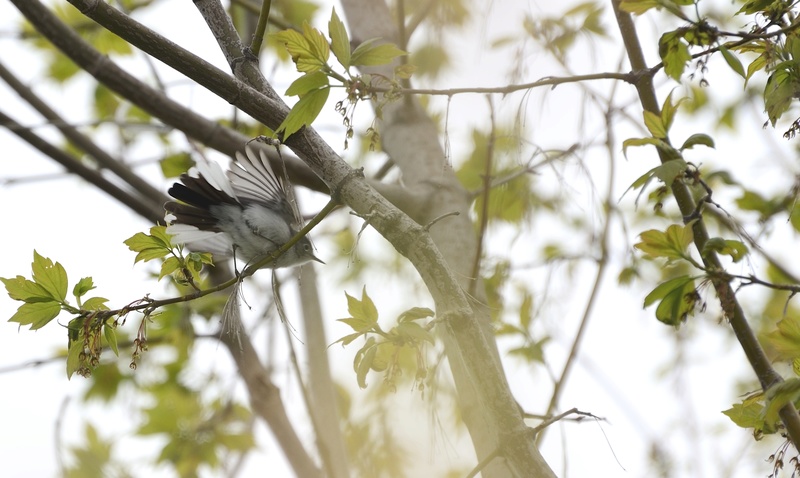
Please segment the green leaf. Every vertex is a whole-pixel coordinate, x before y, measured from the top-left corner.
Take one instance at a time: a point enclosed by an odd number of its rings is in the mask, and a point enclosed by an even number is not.
[[[725,240],[719,237],[715,237],[708,240],[705,244],[701,253],[704,257],[712,251],[721,254],[730,255],[734,263],[739,262],[748,252],[747,246],[740,241],[730,240]]]
[[[182,152],[166,156],[158,162],[165,178],[172,178],[177,177],[186,172],[193,166],[195,165],[195,162],[188,153]]]
[[[307,21],[303,23],[303,35],[308,41],[313,59],[317,61],[321,66],[327,64],[327,61],[330,55],[330,46],[322,32],[310,26]]]
[[[362,291],[362,297],[361,301],[362,309],[365,315],[365,319],[372,321],[373,323],[377,323],[378,317],[378,312],[376,307],[373,301],[368,295],[366,291],[366,286],[363,286]]]
[[[759,212],[762,216],[767,217],[773,214],[776,206],[774,201],[766,199],[760,194],[754,191],[745,190],[742,196],[736,199],[735,201],[738,207],[744,210],[754,211]]]
[[[329,86],[329,79],[324,73],[320,71],[306,74],[300,77],[293,82],[286,91],[287,96],[302,96],[312,91],[320,88]]]
[[[633,138],[627,139],[623,141],[623,153],[627,158],[627,148],[631,146],[635,146],[652,145],[657,146],[664,142],[656,138]]]
[[[634,246],[652,258],[664,257],[669,260],[678,259],[685,259],[689,257],[687,251],[688,246],[692,243],[693,237],[693,233],[691,225],[684,226],[676,224],[672,224],[665,232],[653,229],[640,233],[641,242],[634,245]]]
[[[373,323],[363,318],[350,317],[352,318],[347,318],[337,319],[337,321],[343,322],[351,327],[355,331],[359,332],[360,334],[372,330],[374,323]]]
[[[694,134],[687,138],[684,142],[680,149],[682,151],[686,149],[690,149],[697,145],[701,145],[706,146],[711,148],[715,148],[715,144],[712,138],[705,134]]]
[[[318,70],[327,63],[325,59],[321,59],[318,55],[320,55],[318,40],[312,32],[309,39],[309,37],[294,30],[289,29],[277,33],[271,36],[284,45],[292,58],[298,71],[303,72],[312,72]],[[304,33],[314,30],[306,23],[304,25]],[[322,41],[325,45],[328,45],[323,36]]]
[[[66,369],[68,380],[80,367],[82,362],[81,357],[84,351],[83,342],[80,340],[75,340],[69,346],[66,364]]]
[[[622,0],[619,5],[619,8],[623,11],[634,14],[640,15],[653,8],[661,8],[660,3],[656,0]]]
[[[530,329],[530,325],[533,315],[533,296],[526,290],[523,295],[523,300],[520,306],[519,317],[520,328],[526,331]]]
[[[372,367],[377,351],[374,337],[370,337],[365,344],[356,354],[354,360],[354,369],[357,375],[357,382],[360,388],[364,389],[367,387],[366,376]]]
[[[774,0],[750,0],[745,2],[741,9],[736,12],[737,15],[741,13],[750,14],[758,13],[765,10],[772,4],[776,1]]]
[[[48,302],[42,302],[26,303],[20,306],[15,314],[9,320],[9,322],[17,322],[21,326],[30,325],[30,330],[35,330],[41,328],[59,315],[61,308],[59,303],[52,300]]]
[[[415,322],[402,322],[395,329],[399,336],[404,336],[419,341],[426,341],[432,344],[435,344],[435,340],[432,334],[427,330]]]
[[[721,412],[729,417],[736,425],[742,428],[748,428],[761,429],[764,423],[763,416],[764,406],[759,400],[763,398],[763,394],[758,394],[754,397],[750,397],[746,399],[741,403],[733,404],[732,408]]]
[[[109,310],[107,306],[105,305],[108,301],[108,299],[101,297],[93,297],[86,300],[83,304],[82,309],[88,311],[98,311]]]
[[[748,66],[746,77],[745,88],[747,85],[747,83],[753,74],[766,68],[769,58],[768,54],[765,52],[760,55],[752,62]]]
[[[655,178],[659,179],[667,185],[671,185],[674,180],[683,174],[687,166],[686,162],[681,159],[676,159],[667,161],[648,171],[631,184],[622,195],[624,196],[630,190],[642,189],[637,197],[635,201],[637,204],[647,185]]]
[[[645,125],[650,133],[656,138],[661,139],[665,139],[667,136],[667,130],[661,117],[652,112],[648,111],[644,111],[643,113]]]
[[[35,302],[46,302],[54,300],[46,290],[40,285],[19,275],[14,278],[0,278],[4,284],[8,294],[11,299],[30,303]]]
[[[177,270],[181,266],[179,258],[173,256],[168,258],[163,262],[159,273],[158,280],[160,280],[164,277],[172,273]]]
[[[687,63],[692,59],[688,49],[688,46],[683,39],[684,30],[680,29],[675,31],[665,33],[659,40],[659,53],[664,64],[664,69],[666,74],[677,81],[679,81]]]
[[[775,330],[765,334],[764,339],[765,341],[773,351],[775,355],[775,360],[782,361],[788,361],[800,357],[800,318],[793,316],[787,316],[778,322]]]
[[[331,18],[328,24],[329,34],[331,41],[331,47],[335,56],[346,70],[350,67],[351,52],[350,47],[350,41],[345,26],[336,13],[334,8],[332,8]]]
[[[119,356],[118,345],[117,340],[116,333],[113,327],[106,323],[103,327],[104,336],[109,346],[117,357]]]
[[[795,88],[791,73],[785,69],[777,69],[768,79],[764,90],[765,106],[770,122],[774,126],[779,118],[788,110],[794,100]]]
[[[170,241],[170,237],[166,232],[165,226],[155,226],[150,229],[151,235],[140,232],[124,241],[131,251],[138,252],[134,262],[145,261],[162,258],[171,252]]]
[[[678,178],[682,176],[688,166],[686,162],[682,159],[674,159],[665,162],[656,167],[652,171],[654,176],[665,184],[670,185]]]
[[[283,141],[299,130],[303,127],[312,123],[316,118],[320,112],[328,98],[330,88],[321,88],[323,89],[314,90],[303,96],[292,108],[290,112],[275,132],[283,132]]]
[[[724,59],[734,72],[738,74],[742,77],[746,79],[747,78],[742,64],[738,57],[733,54],[725,47],[721,45],[720,50],[722,54]]]
[[[394,58],[407,54],[407,52],[401,50],[394,45],[389,43],[385,43],[374,46],[371,45],[378,39],[373,39],[365,41],[361,44],[353,51],[351,59],[351,65],[358,66],[373,66],[391,63]]]
[[[800,378],[793,378],[780,382],[770,387],[766,392],[767,401],[764,411],[764,431],[771,432],[776,430],[776,426],[780,420],[779,411],[788,404],[797,401],[800,397]]]
[[[365,334],[359,332],[355,332],[357,333],[350,334],[343,337],[337,340],[330,345],[332,345],[336,343],[342,343],[343,347],[350,344],[352,342],[356,339],[360,337]],[[344,319],[339,319],[342,320]]]
[[[90,277],[85,277],[80,279],[73,289],[73,295],[78,299],[84,295],[88,292],[96,288],[93,283],[93,279]]]
[[[430,308],[415,307],[402,312],[398,318],[399,323],[417,320],[429,317],[433,317],[434,313]]]
[[[644,308],[660,300],[660,302],[656,309],[656,318],[660,321],[668,325],[677,326],[686,319],[688,315],[693,314],[696,303],[698,299],[694,283],[694,278],[689,276],[680,276],[660,284],[644,299]]]
[[[672,99],[672,90],[668,95],[664,102],[662,106],[661,113],[661,121],[666,131],[670,129],[674,119],[674,116],[677,110],[679,105],[688,99],[687,97],[680,98],[677,103],[673,104]]]
[[[60,302],[65,300],[67,293],[68,283],[66,271],[61,264],[57,262],[54,264],[51,260],[40,255],[34,250],[34,259],[32,263],[32,279],[38,284],[54,299]]]

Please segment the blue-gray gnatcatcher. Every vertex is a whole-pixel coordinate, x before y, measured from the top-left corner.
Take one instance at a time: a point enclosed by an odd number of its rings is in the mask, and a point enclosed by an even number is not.
[[[263,151],[257,152],[246,146],[246,155],[236,152],[237,161],[232,163],[226,174],[219,165],[203,159],[168,190],[169,195],[182,202],[169,201],[165,205],[168,225],[167,232],[172,235],[174,242],[192,245],[194,249],[211,252],[217,257],[239,257],[251,263],[266,257],[290,240],[302,226],[302,221],[289,193],[290,184],[286,184],[275,175]],[[290,249],[266,266],[272,268],[289,267],[312,260],[323,262],[313,254],[313,247],[308,237],[303,237]]]

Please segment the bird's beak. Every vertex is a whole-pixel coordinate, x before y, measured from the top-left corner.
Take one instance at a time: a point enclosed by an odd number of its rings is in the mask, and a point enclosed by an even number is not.
[[[311,259],[312,257],[312,260],[316,261],[322,264],[326,264],[325,262],[318,258],[314,255],[312,253]]]

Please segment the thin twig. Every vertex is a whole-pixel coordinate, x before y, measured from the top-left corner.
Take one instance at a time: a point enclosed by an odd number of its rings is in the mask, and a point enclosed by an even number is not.
[[[257,58],[261,50],[264,38],[266,34],[268,22],[270,17],[271,0],[263,0],[259,15],[257,26],[251,42],[250,50]]]
[[[389,87],[373,86],[372,90],[376,92],[391,92],[407,95],[425,95],[452,96],[460,94],[505,94],[547,86],[553,87],[565,84],[596,80],[621,80],[633,84],[644,74],[650,72],[632,72],[628,73],[607,72],[603,73],[576,75],[568,77],[546,77],[533,82],[495,87],[470,87],[443,89],[415,88],[407,88],[393,89]]]
[[[491,95],[487,95],[486,99],[489,107],[491,130],[487,141],[486,152],[486,159],[483,177],[483,188],[482,195],[483,202],[480,215],[480,221],[475,254],[473,261],[470,277],[471,281],[470,283],[469,294],[474,297],[478,280],[480,264],[483,253],[483,246],[484,238],[488,224],[488,219],[492,176],[493,162],[495,149],[496,131],[496,123],[494,106]]]

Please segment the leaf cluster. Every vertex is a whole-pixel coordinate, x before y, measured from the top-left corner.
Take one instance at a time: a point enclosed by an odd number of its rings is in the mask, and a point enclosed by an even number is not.
[[[382,43],[375,39],[366,40],[352,50],[346,27],[333,9],[328,26],[329,43],[323,33],[304,22],[302,32],[290,29],[274,34],[273,38],[285,47],[296,67],[303,75],[294,81],[286,91],[286,96],[296,96],[300,99],[292,108],[289,114],[277,129],[275,134],[281,134],[284,141],[304,126],[311,124],[320,113],[328,98],[332,79],[347,91],[347,101],[350,106],[351,115],[357,102],[366,99],[378,99],[372,87],[377,78],[367,75],[356,74],[351,71],[351,67],[384,65],[390,63],[397,57],[407,53],[388,43]],[[348,138],[352,137],[352,116],[348,116],[348,110],[341,101],[337,106],[337,110],[341,112],[348,128]],[[397,78],[408,78],[413,71],[406,66],[399,66],[394,70]],[[331,51],[345,72],[339,73],[329,63]]]
[[[352,328],[354,332],[334,341],[345,346],[362,337],[367,338],[364,344],[356,353],[353,366],[359,387],[367,388],[366,378],[369,371],[384,372],[384,384],[395,389],[397,380],[402,373],[401,357],[404,352],[413,351],[416,361],[415,383],[420,390],[424,390],[424,381],[427,375],[424,350],[425,343],[434,344],[435,340],[429,329],[434,324],[420,325],[417,321],[434,316],[434,312],[428,308],[416,307],[407,310],[399,315],[396,321],[397,325],[385,332],[378,323],[378,309],[363,287],[361,300],[345,293],[347,300],[350,317],[338,319]]]

